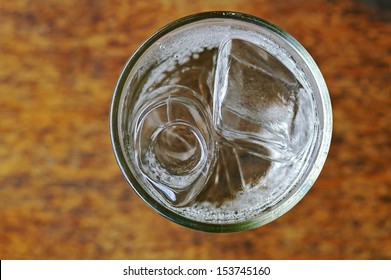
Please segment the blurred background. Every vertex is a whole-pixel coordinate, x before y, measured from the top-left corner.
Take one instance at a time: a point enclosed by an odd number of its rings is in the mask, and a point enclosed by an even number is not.
[[[390,1],[349,0],[333,1],[317,0],[281,1],[231,0],[193,1],[171,0],[125,1],[52,0],[44,1],[14,0],[0,3],[0,259],[391,259],[391,84],[391,32]],[[334,124],[333,138],[328,159],[319,178],[304,199],[289,212],[274,222],[250,231],[228,234],[210,234],[187,229],[166,220],[143,203],[126,183],[114,159],[109,136],[108,119],[111,96],[118,76],[126,60],[147,37],[164,25],[182,16],[208,10],[230,10],[252,14],[274,23],[295,37],[310,53],[319,66],[328,85],[333,106]]]

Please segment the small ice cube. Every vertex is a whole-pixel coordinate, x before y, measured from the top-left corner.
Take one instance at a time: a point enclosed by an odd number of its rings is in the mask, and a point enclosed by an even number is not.
[[[135,122],[132,128],[135,146],[131,148],[135,151],[134,159],[146,183],[160,193],[165,201],[173,206],[180,207],[185,206],[193,200],[203,189],[212,172],[215,161],[215,143],[210,122],[211,116],[204,101],[194,91],[187,87],[175,85],[161,87],[152,92],[148,99],[142,101],[135,111]]]
[[[213,123],[216,131],[224,138],[234,145],[246,149],[251,153],[264,158],[277,161],[285,161],[299,154],[307,144],[313,132],[313,126],[310,121],[313,117],[313,109],[310,95],[290,71],[287,67],[265,50],[251,43],[238,39],[231,39],[222,44],[219,50],[216,69],[213,103]]]

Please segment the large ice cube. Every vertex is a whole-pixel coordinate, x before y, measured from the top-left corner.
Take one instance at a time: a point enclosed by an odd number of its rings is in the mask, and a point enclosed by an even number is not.
[[[278,60],[269,53],[261,48],[248,42],[238,39],[231,39],[222,44],[219,50],[216,69],[213,102],[213,121],[215,129],[218,133],[232,144],[248,150],[252,154],[271,160],[281,161],[288,160],[299,154],[308,143],[313,131],[313,109],[310,95],[290,71]]]

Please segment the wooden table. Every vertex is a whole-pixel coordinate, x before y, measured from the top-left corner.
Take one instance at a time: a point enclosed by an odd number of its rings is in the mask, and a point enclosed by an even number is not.
[[[184,1],[180,0],[116,1],[18,1],[1,1],[0,11],[0,259],[391,259],[391,83],[391,21],[386,8],[378,9],[367,1],[241,1]],[[318,180],[304,199],[280,219],[254,230],[231,234],[202,233],[179,226],[161,217],[142,202],[126,183],[114,159],[108,131],[108,116],[112,92],[117,78],[127,58],[154,31],[177,18],[206,10],[234,10],[259,16],[283,28],[305,46],[318,64],[328,85],[334,110],[334,128],[332,144],[328,159]]]

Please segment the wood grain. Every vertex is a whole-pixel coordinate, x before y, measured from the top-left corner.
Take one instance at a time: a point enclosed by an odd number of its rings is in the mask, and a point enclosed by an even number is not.
[[[17,1],[1,1],[0,11],[0,259],[391,259],[391,171],[389,167],[391,156],[391,23],[384,9],[379,10],[367,1],[251,1],[152,0],[146,1],[54,1]],[[141,201],[125,182],[115,161],[109,140],[108,117],[112,91],[123,64],[139,44],[160,27],[182,16],[208,10],[231,10],[253,14],[276,24],[291,34],[306,47],[320,67],[328,84],[334,111],[334,133],[329,157],[319,178],[306,197],[283,217],[258,229],[234,234],[209,234],[183,228],[161,217]]]

